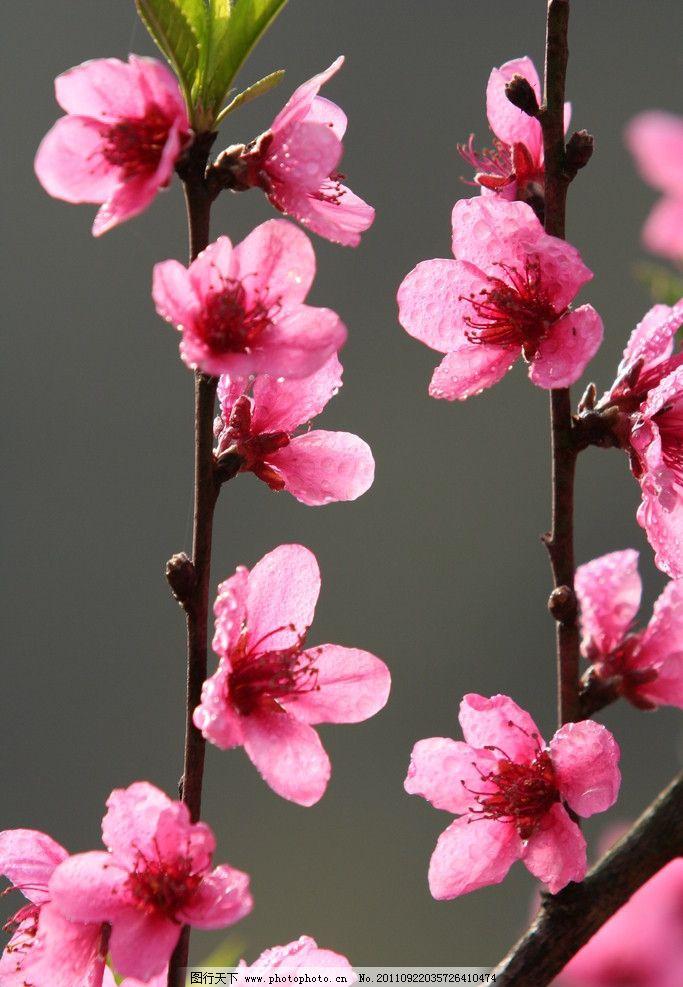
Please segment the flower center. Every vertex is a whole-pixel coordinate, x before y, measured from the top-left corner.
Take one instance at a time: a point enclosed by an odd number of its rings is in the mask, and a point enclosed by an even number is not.
[[[465,335],[471,343],[501,345],[520,345],[528,361],[535,356],[539,344],[558,315],[543,288],[540,262],[537,257],[527,257],[522,273],[516,268],[502,263],[496,264],[503,271],[503,277],[488,276],[488,287],[459,298],[470,302],[472,314],[464,318],[470,328]]]
[[[152,173],[157,169],[170,129],[168,118],[157,106],[151,105],[143,118],[121,120],[107,130],[103,153],[106,160],[121,169],[125,178]]]
[[[188,857],[180,857],[174,860],[162,860],[159,854],[155,859],[148,859],[139,851],[135,869],[130,873],[127,882],[127,886],[138,908],[149,915],[162,915],[172,921],[176,921],[176,917],[194,893],[202,880],[202,875],[192,872],[192,863]]]
[[[473,793],[479,808],[471,808],[470,812],[478,818],[492,819],[513,824],[523,840],[529,839],[536,829],[541,819],[553,804],[560,800],[554,768],[548,752],[541,750],[530,764],[517,764],[505,756],[498,764],[496,770],[481,776],[483,782],[491,783],[497,791],[484,793]]]
[[[248,353],[258,346],[260,338],[266,329],[272,325],[272,317],[279,307],[278,302],[268,307],[257,297],[248,303],[245,288],[240,281],[230,278],[222,278],[221,288],[210,293],[205,303],[200,329],[203,340],[214,353]]]
[[[243,630],[239,641],[231,656],[233,668],[228,678],[228,697],[234,708],[242,715],[249,715],[257,711],[281,711],[279,699],[314,691],[319,688],[317,684],[318,675],[314,653],[302,651],[305,641],[305,634],[299,635],[294,643],[286,648],[255,653],[255,649],[268,638],[285,629],[295,631],[291,624],[289,628],[279,628],[271,632],[254,645],[248,647],[246,626]]]
[[[215,431],[219,442],[215,451],[219,464],[222,455],[233,453],[239,456],[241,461],[240,472],[251,471],[275,490],[284,489],[284,480],[278,469],[267,462],[267,457],[290,444],[291,435],[284,431],[267,432],[252,434],[253,403],[245,393],[234,402],[227,425],[222,416],[218,421]]]

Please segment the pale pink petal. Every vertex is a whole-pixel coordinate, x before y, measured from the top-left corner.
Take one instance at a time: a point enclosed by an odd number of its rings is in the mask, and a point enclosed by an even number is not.
[[[170,117],[174,117],[176,126],[182,126],[189,129],[186,106],[176,77],[163,63],[153,58],[131,54],[129,58],[129,63],[136,73],[138,85],[144,92],[147,104],[152,103],[164,110]]]
[[[11,883],[22,892],[25,898],[36,904],[42,904],[50,899],[47,890],[51,875],[58,864],[68,857],[68,852],[49,836],[41,832],[25,829],[15,829],[0,832],[0,874],[6,876]]]
[[[67,113],[93,117],[109,121],[120,118],[139,118],[143,116],[146,108],[144,92],[140,89],[138,73],[134,67],[114,58],[88,60],[58,76],[55,81],[55,93],[57,101]]]
[[[660,111],[649,111],[636,116],[629,125],[626,131],[626,137],[629,148],[644,179],[655,187],[674,194],[683,200],[683,117]]]
[[[591,661],[597,656],[607,656],[616,649],[628,632],[640,606],[642,586],[638,570],[638,552],[630,548],[602,556],[576,568],[575,589],[579,602],[582,633],[582,653]]]
[[[215,836],[208,824],[202,822],[191,823],[189,810],[185,804],[177,801],[172,803],[160,815],[154,836],[153,847],[156,859],[174,866],[178,859],[185,859],[189,862],[194,873],[206,872],[210,867],[216,844]]]
[[[105,922],[117,917],[127,907],[125,885],[128,875],[127,870],[114,863],[111,855],[105,852],[96,851],[71,856],[57,867],[52,876],[49,887],[51,899],[65,916],[74,922]]]
[[[12,939],[11,950],[6,950],[0,961],[0,983],[5,987],[100,987],[105,972],[101,925],[73,923],[64,918],[54,904],[43,905],[40,911],[37,935],[32,935],[28,924]]]
[[[136,782],[124,789],[115,789],[107,800],[107,811],[102,822],[102,830],[103,842],[113,855],[117,864],[135,866],[139,852],[154,854],[154,839],[161,814],[174,804],[164,793],[154,786],[146,782]]]
[[[643,699],[658,706],[667,705],[683,708],[683,649],[670,653],[657,670],[657,678],[638,687],[634,691]]]
[[[538,159],[542,151],[542,139],[540,123],[513,105],[508,99],[505,93],[505,87],[514,75],[521,75],[530,83],[540,104],[542,96],[538,74],[532,61],[527,56],[508,61],[499,68],[494,68],[490,75],[487,87],[486,98],[488,122],[494,134],[506,144],[524,143],[534,158]]]
[[[120,915],[112,928],[109,946],[114,967],[121,974],[147,981],[152,977],[161,973],[168,964],[181,933],[182,925],[157,915],[149,915],[142,910],[130,909]]]
[[[342,382],[342,366],[334,353],[318,371],[306,378],[283,380],[266,375],[258,376],[253,385],[254,408],[252,419],[252,431],[257,432],[293,431],[299,426],[305,424],[320,413],[332,397],[338,392]]]
[[[653,477],[646,473],[641,479],[642,501],[636,515],[638,523],[645,529],[649,543],[655,551],[655,563],[659,569],[673,579],[683,578],[683,491],[677,491],[673,499],[660,486]]]
[[[168,977],[168,969],[166,966],[161,973],[144,982],[136,978],[126,978],[121,982],[120,987],[167,987]],[[105,972],[105,978],[102,987],[115,987],[116,983],[114,977],[110,973],[111,981],[107,980]]]
[[[225,580],[218,586],[217,595],[214,605],[215,625],[215,631],[212,646],[215,652],[222,657],[226,659],[237,643],[246,615],[247,598],[249,579],[249,570],[243,566],[238,566],[233,576]]]
[[[466,813],[476,802],[473,792],[496,791],[495,786],[482,780],[482,775],[495,772],[498,761],[492,752],[481,749],[477,750],[464,743],[446,738],[435,737],[418,741],[414,746],[404,788],[410,794],[420,795],[428,800],[435,808],[458,814]]]
[[[288,199],[284,210],[299,220],[306,228],[335,243],[346,246],[357,246],[363,233],[373,224],[375,216],[375,209],[344,185],[331,179],[323,181],[316,192]]]
[[[163,319],[177,327],[192,326],[199,309],[198,300],[191,284],[187,268],[174,259],[155,264],[153,272],[152,296],[158,313]]]
[[[187,135],[179,130],[178,126],[172,126],[169,131],[166,142],[162,151],[156,171],[148,179],[156,191],[166,188],[170,183],[174,173],[176,163],[183,147],[187,142]]]
[[[225,282],[235,278],[237,271],[232,242],[229,237],[223,235],[219,237],[202,251],[189,266],[188,273],[190,285],[199,299],[205,300],[212,292],[220,293],[223,289]]]
[[[57,121],[43,139],[37,152],[34,165],[37,178],[43,187],[50,195],[71,203],[102,203],[111,196],[118,184],[118,169],[112,167],[102,156],[103,137],[101,125],[92,119],[76,116],[66,116]]]
[[[289,445],[269,456],[267,461],[279,470],[284,480],[285,489],[301,502],[310,506],[318,506],[337,501],[348,501],[355,500],[369,489],[374,479],[375,465],[371,450],[367,444],[357,436],[349,433],[314,430],[292,439]]]
[[[482,748],[493,746],[500,748],[510,760],[521,763],[534,760],[543,742],[537,727],[530,715],[506,695],[495,695],[489,698],[476,694],[466,694],[460,705],[459,720],[465,740],[471,747]]]
[[[640,647],[636,657],[636,667],[657,669],[659,675],[653,682],[645,684],[638,690],[640,694],[658,704],[683,705],[683,580],[675,580],[667,585],[655,604],[652,618],[641,638]]]
[[[429,393],[432,398],[450,400],[464,400],[479,393],[498,382],[511,368],[519,357],[519,348],[463,342],[445,356],[434,372],[429,387]]]
[[[683,193],[678,198],[666,197],[662,199],[654,206],[645,223],[642,235],[644,244],[649,250],[678,262],[683,258]]]
[[[243,736],[241,720],[228,701],[230,667],[222,658],[217,672],[205,681],[202,687],[201,702],[194,712],[193,717],[194,724],[201,732],[206,739],[221,749],[226,750],[243,744]]]
[[[272,148],[265,161],[264,166],[272,180],[313,192],[335,171],[343,152],[342,143],[331,128],[307,119],[296,124],[288,131],[286,141],[273,141]]]
[[[523,851],[522,860],[530,872],[546,885],[551,894],[555,894],[572,881],[580,881],[584,878],[587,867],[586,842],[577,824],[572,821],[564,807],[557,803],[551,807],[543,818],[537,831],[532,835]]]
[[[224,374],[220,376],[217,387],[217,397],[220,405],[222,418],[227,423],[236,400],[248,390],[249,384],[249,378]]]
[[[101,206],[95,218],[92,229],[93,236],[99,236],[125,221],[144,211],[156,196],[158,189],[153,177],[142,176],[133,178],[118,186],[109,200]]]
[[[226,865],[222,865],[205,875],[188,905],[184,907],[177,917],[179,921],[198,928],[209,929],[224,928],[234,924],[252,911],[253,901],[249,889],[249,875]]]
[[[455,820],[440,836],[429,865],[429,885],[432,896],[438,900],[451,899],[486,886],[500,883],[506,876],[511,866],[522,855],[522,843],[514,826],[488,819],[482,819],[472,823],[464,816]]]
[[[283,946],[276,946],[266,950],[250,966],[246,967],[246,971],[265,974],[272,970],[283,970],[295,971],[301,969],[333,968],[346,969],[351,967],[347,958],[330,950],[319,948],[313,938],[304,935],[295,941]]]
[[[326,70],[314,76],[297,88],[273,122],[270,129],[276,134],[281,133],[295,122],[301,121],[307,116],[322,85],[340,69],[344,61],[344,56],[339,56]]]
[[[321,585],[320,571],[314,554],[302,545],[286,544],[278,547],[263,557],[251,571],[248,584],[247,619],[250,646],[258,653],[284,648],[293,645],[312,623]],[[262,640],[261,648],[255,647]]]
[[[683,322],[683,298],[675,306],[657,304],[649,310],[633,331],[624,352],[619,368],[619,372],[624,372],[640,359],[644,359],[644,368],[648,369],[657,365],[672,355],[676,332]]]
[[[444,353],[469,345],[466,334],[470,329],[465,320],[472,314],[472,308],[467,296],[475,294],[486,287],[488,281],[479,268],[467,263],[446,259],[436,259],[421,262],[407,275],[398,289],[399,321],[409,334],[437,351]],[[488,350],[488,346],[480,346],[479,349]]]
[[[234,276],[243,280],[250,301],[255,295],[265,305],[290,305],[304,301],[315,276],[316,262],[313,247],[305,233],[287,220],[273,219],[258,226],[239,244],[234,248]]]
[[[315,730],[310,726],[297,720],[284,711],[280,712],[254,714],[244,719],[244,746],[248,755],[267,784],[282,797],[301,805],[310,806],[318,802],[324,793],[330,777],[331,769],[329,759]]]
[[[528,375],[535,385],[549,389],[568,387],[581,377],[588,363],[599,349],[603,335],[603,324],[601,318],[591,305],[583,305],[553,323],[548,333],[540,342],[536,356],[532,360]]]
[[[339,140],[342,140],[345,134],[347,126],[347,117],[343,110],[336,104],[332,101],[324,97],[316,96],[313,100],[306,117],[307,121],[322,124],[330,128]]]
[[[610,808],[617,799],[621,781],[621,776],[618,766],[620,755],[619,747],[612,734],[602,725],[590,720],[586,720],[575,723],[567,723],[556,732],[549,745],[551,758],[556,774],[560,793],[571,809],[580,816],[587,817]]]
[[[306,651],[304,655],[313,661],[316,672],[314,689],[307,692],[295,693],[282,699],[282,705],[298,719],[311,724],[322,723],[358,723],[371,717],[384,707],[388,699],[391,683],[390,673],[384,662],[369,652],[332,644],[326,644]]]

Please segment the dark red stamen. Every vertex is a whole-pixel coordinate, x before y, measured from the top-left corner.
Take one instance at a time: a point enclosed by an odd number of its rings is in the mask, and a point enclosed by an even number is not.
[[[168,136],[170,125],[167,117],[157,106],[151,105],[143,118],[135,119],[127,119],[113,125],[105,133],[106,140],[102,152],[106,160],[111,164],[121,168],[125,178],[154,173],[158,167]]]
[[[157,858],[148,858],[139,850],[135,865],[135,870],[128,875],[127,887],[138,907],[148,915],[163,915],[173,922],[195,892],[202,880],[202,875],[193,873],[189,856],[166,860],[162,859],[157,849]]]
[[[257,347],[264,332],[272,324],[273,318],[279,307],[278,303],[267,305],[260,300],[257,292],[252,299],[248,299],[246,291],[241,281],[220,276],[221,286],[209,293],[202,314],[199,333],[206,344],[214,353],[249,353]]]
[[[298,635],[294,643],[285,648],[256,652],[266,639],[285,629],[295,631],[291,625],[289,628],[278,628],[253,644],[249,645],[246,628],[244,628],[237,646],[231,654],[232,670],[228,678],[228,698],[239,714],[248,715],[258,710],[281,710],[278,700],[288,697],[317,690],[318,673],[313,652],[304,652],[305,633]]]

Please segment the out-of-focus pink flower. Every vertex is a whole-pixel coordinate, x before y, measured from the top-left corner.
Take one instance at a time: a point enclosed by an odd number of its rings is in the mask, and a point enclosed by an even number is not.
[[[357,436],[349,433],[317,430],[296,433],[298,429],[321,411],[341,386],[342,366],[334,355],[311,377],[292,381],[261,375],[252,380],[222,376],[217,387],[222,414],[216,421],[217,446],[215,451],[219,464],[222,456],[238,455],[242,462],[241,471],[251,471],[275,490],[286,489],[302,503],[312,506],[355,499],[367,491],[374,480],[374,460],[369,446]],[[246,393],[251,385],[252,397]]]
[[[303,935],[299,939],[282,946],[276,946],[264,951],[253,964],[249,965],[243,962],[239,965],[245,973],[266,975],[279,970],[285,970],[292,971],[304,969],[314,969],[335,968],[343,972],[351,973],[352,968],[347,958],[330,950],[319,948],[314,939],[309,936]]]
[[[544,200],[544,157],[542,132],[539,121],[519,109],[508,100],[504,88],[516,74],[529,82],[540,104],[542,97],[540,81],[535,66],[527,56],[511,60],[492,70],[488,81],[486,97],[488,122],[495,138],[493,149],[476,152],[473,134],[466,145],[458,145],[459,154],[477,171],[473,179],[484,191],[497,193],[507,200],[521,200],[536,206]],[[571,108],[569,102],[565,106],[565,131],[569,123]]]
[[[657,304],[651,308],[632,332],[618,368],[616,381],[601,401],[601,406],[616,405],[625,412],[637,411],[648,395],[665,377],[683,363],[683,353],[674,351],[676,333],[683,324],[683,298],[672,306]]]
[[[646,628],[634,632],[633,622],[640,605],[642,587],[637,568],[638,552],[631,549],[605,555],[576,568],[575,587],[581,610],[582,654],[592,665],[589,674],[612,687],[637,707],[648,709],[661,705],[683,706],[683,581],[673,581],[668,584],[655,604],[652,618]]]
[[[649,111],[639,115],[632,120],[626,131],[627,144],[645,181],[665,194],[653,209],[643,229],[643,242],[650,251],[678,261],[683,260],[683,117],[660,111]]]
[[[272,220],[260,225],[234,248],[228,237],[221,237],[198,256],[187,268],[177,261],[169,260],[154,265],[153,296],[158,314],[182,331],[181,357],[188,366],[216,376],[225,373],[235,376],[247,376],[253,373],[267,373],[277,377],[305,377],[319,369],[346,341],[346,330],[338,315],[329,309],[313,307],[303,304],[315,276],[315,256],[309,238],[294,225],[284,220]]]
[[[119,973],[146,981],[162,972],[175,949],[183,924],[210,930],[231,926],[253,908],[247,875],[226,865],[210,869],[216,841],[210,828],[204,823],[192,824],[186,805],[171,801],[164,793],[144,781],[113,792],[107,801],[108,811],[102,822],[103,840],[109,851],[74,855],[58,866],[51,877],[50,890],[54,903],[69,920],[84,922],[105,922],[111,925],[109,947],[114,967]]]
[[[563,388],[577,380],[601,343],[603,328],[599,314],[588,304],[571,311],[569,304],[579,290],[593,276],[574,247],[546,233],[531,208],[523,202],[511,202],[486,196],[456,202],[452,216],[452,248],[455,259],[437,259],[420,262],[404,280],[398,290],[399,320],[408,333],[446,356],[434,372],[429,390],[432,397],[463,400],[498,382],[521,354],[529,364],[529,377],[538,387]]]
[[[203,684],[201,703],[194,712],[194,723],[208,740],[223,749],[242,746],[268,785],[282,797],[310,807],[322,798],[331,774],[330,761],[312,724],[361,722],[377,713],[387,702],[391,679],[385,663],[366,651],[329,644],[306,649],[305,642],[320,591],[320,573],[314,554],[301,545],[282,545],[263,557],[251,571],[242,566],[220,586],[214,608],[216,619],[213,649],[221,657],[216,673]]]
[[[169,184],[178,158],[192,138],[186,109],[177,81],[170,71],[157,60],[130,55],[128,63],[112,58],[88,61],[58,76],[55,82],[56,100],[67,113],[55,124],[42,141],[35,160],[36,175],[48,194],[72,203],[102,203],[91,232],[97,236],[144,210],[160,190]]]
[[[683,979],[683,859],[679,857],[669,863],[635,893],[626,905],[621,908],[572,959],[556,982],[557,987],[680,987]]]
[[[50,900],[49,882],[56,867],[69,857],[67,851],[47,835],[33,830],[18,829],[0,832],[0,873],[8,877],[14,889],[19,890],[29,902],[15,914],[5,928],[13,933],[10,941],[0,959],[0,983],[6,987],[101,987],[106,951],[101,923],[82,924],[67,921]]]
[[[451,899],[490,884],[501,883],[514,861],[521,859],[531,873],[555,893],[571,881],[581,881],[586,871],[586,844],[580,830],[564,806],[583,818],[608,809],[616,800],[620,784],[619,747],[606,727],[589,720],[563,725],[546,747],[531,716],[505,695],[488,698],[470,693],[461,702],[459,717],[465,743],[441,737],[420,740],[414,747],[404,788],[408,793],[421,795],[437,808],[459,816],[441,835],[432,856],[429,871],[429,887],[436,899]]]
[[[242,161],[244,185],[262,187],[275,208],[294,217],[309,229],[334,242],[349,246],[359,245],[361,233],[370,228],[376,211],[344,185],[337,168],[343,153],[343,139],[347,124],[346,115],[336,104],[318,95],[320,89],[342,66],[344,59],[340,56],[329,68],[300,86],[274,120],[270,129],[245,150]]]

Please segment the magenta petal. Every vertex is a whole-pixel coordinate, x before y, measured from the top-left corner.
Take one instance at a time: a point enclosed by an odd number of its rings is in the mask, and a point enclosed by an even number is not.
[[[579,601],[583,636],[581,650],[592,661],[596,650],[599,655],[607,656],[620,644],[627,633],[639,609],[642,587],[638,569],[638,552],[630,549],[602,556],[577,568],[575,575],[575,590]]]
[[[338,392],[342,382],[342,366],[334,353],[317,372],[306,378],[284,380],[266,375],[258,376],[253,386],[254,409],[252,417],[252,432],[294,431],[298,426],[303,425],[322,412],[329,400]]]
[[[434,372],[429,387],[430,396],[437,399],[454,400],[464,400],[479,393],[498,382],[511,368],[519,357],[519,348],[488,345],[478,345],[466,342],[446,354]]]
[[[578,826],[569,816],[564,807],[557,803],[551,807],[543,818],[539,828],[531,837],[522,854],[522,859],[529,871],[547,886],[550,893],[555,894],[570,882],[583,880],[587,869],[586,842]]]
[[[95,120],[77,116],[70,116],[59,119],[42,140],[35,158],[35,173],[42,186],[50,195],[71,203],[101,203],[107,200],[119,184],[118,169],[109,164],[103,157],[101,153],[103,143],[102,128]]]
[[[157,859],[172,864],[180,858],[188,861],[194,873],[202,873],[210,868],[216,845],[214,834],[208,824],[202,822],[192,823],[189,811],[185,804],[175,801],[161,813],[155,832],[153,846]]]
[[[663,198],[654,206],[645,223],[642,235],[644,244],[650,251],[679,262],[683,256],[683,191],[678,198],[668,197]]]
[[[94,117],[109,121],[121,118],[139,118],[144,116],[146,107],[144,91],[140,88],[138,72],[134,67],[114,57],[87,61],[61,74],[55,81],[55,93],[57,101],[67,113]]]
[[[406,792],[424,797],[436,808],[457,814],[464,814],[475,802],[474,792],[495,791],[495,787],[482,780],[482,775],[496,770],[497,760],[493,753],[483,750],[476,750],[467,744],[447,738],[435,737],[418,741],[413,748],[410,764],[404,786]]]
[[[296,378],[307,377],[321,368],[346,342],[347,334],[346,328],[337,314],[330,309],[302,305],[281,311],[272,327],[263,334],[263,353],[256,351],[252,358],[254,372]]]
[[[226,865],[221,865],[205,876],[189,903],[178,916],[179,921],[198,928],[215,929],[231,926],[251,912],[254,903],[249,890],[249,875]]]
[[[0,874],[6,876],[11,883],[22,892],[25,898],[36,904],[42,904],[50,899],[47,890],[50,878],[56,866],[68,857],[67,851],[47,835],[41,832],[25,829],[0,831]]]
[[[374,481],[375,465],[370,446],[357,436],[349,433],[315,430],[293,438],[289,445],[269,457],[268,462],[277,468],[284,480],[286,490],[301,502],[310,506],[318,506],[337,501],[353,501],[367,491]]]
[[[229,237],[222,235],[204,249],[190,265],[188,271],[189,281],[192,289],[200,299],[204,300],[213,292],[220,292],[226,281],[236,277],[237,266],[234,257],[234,248]]]
[[[464,696],[460,706],[459,719],[465,740],[471,747],[482,748],[491,745],[498,747],[513,761],[523,763],[534,759],[542,742],[539,731],[531,716],[508,697],[503,695],[495,695],[489,698],[475,694],[469,694]]]
[[[347,127],[347,117],[343,110],[336,104],[325,97],[317,96],[313,100],[306,117],[307,121],[321,124],[329,128],[341,142],[345,134]]]
[[[540,83],[536,69],[530,58],[524,57],[508,61],[499,68],[494,68],[489,77],[486,96],[488,122],[494,134],[506,144],[523,143],[536,159],[540,158],[543,146],[540,123],[513,105],[506,96],[505,87],[514,75],[521,75],[530,83],[540,103],[542,98]]]
[[[332,77],[342,66],[344,62],[344,56],[339,56],[326,70],[317,74],[297,88],[283,108],[276,117],[271,126],[271,130],[275,133],[281,133],[294,123],[302,120],[307,116],[322,85]]]
[[[193,719],[194,724],[201,732],[206,739],[221,749],[226,750],[243,744],[242,720],[234,710],[228,700],[230,668],[225,659],[221,659],[217,672],[205,681],[202,687],[201,702],[194,712]]]
[[[330,644],[306,650],[305,655],[313,661],[317,673],[315,679],[316,687],[312,691],[293,694],[282,701],[288,711],[298,719],[311,724],[322,723],[358,723],[371,717],[385,706],[390,690],[391,680],[388,668],[379,658],[365,651]]]
[[[681,536],[683,529],[683,496],[677,495],[672,501],[667,497],[653,478],[646,474],[641,480],[642,502],[636,515],[638,523],[645,529],[649,543],[655,551],[655,563],[659,569],[673,579],[683,578],[683,540]]]
[[[158,823],[162,814],[174,804],[166,795],[154,786],[146,782],[136,782],[124,789],[114,789],[107,800],[107,812],[102,821],[102,830],[103,842],[113,855],[117,863],[133,867],[138,857],[138,852],[154,854],[154,844]]]
[[[465,296],[476,293],[486,286],[487,280],[481,270],[470,264],[448,259],[435,259],[421,262],[406,276],[398,290],[399,322],[409,334],[439,352],[445,353],[466,346],[468,326],[465,319],[471,315],[471,305]]]
[[[655,604],[653,615],[641,639],[641,645],[636,657],[636,667],[641,668],[653,668],[657,670],[657,677],[653,682],[644,684],[638,691],[645,698],[659,705],[665,704],[683,707],[683,580],[675,580],[667,585]]]
[[[301,969],[315,969],[323,967],[327,968],[350,969],[350,964],[347,958],[330,950],[319,948],[313,938],[304,935],[297,940],[282,946],[276,946],[264,951],[253,964],[246,968],[250,972],[266,974],[272,970],[284,970],[293,971]]]
[[[618,766],[620,755],[619,747],[612,734],[602,725],[590,720],[566,724],[556,732],[549,745],[550,756],[556,773],[559,791],[571,809],[584,818],[606,810],[616,802],[622,778]]]
[[[506,876],[511,866],[522,855],[522,844],[514,826],[487,819],[483,819],[470,823],[469,819],[463,816],[452,823],[441,835],[431,858],[429,869],[429,885],[431,893],[437,900],[451,899],[486,886],[500,883]]]
[[[148,915],[144,912],[136,909],[129,909],[120,915],[113,925],[109,944],[113,965],[119,973],[146,981],[162,972],[169,962],[180,935],[182,928],[180,924],[156,915]]]
[[[632,332],[619,366],[619,373],[626,372],[639,359],[644,360],[644,369],[652,368],[671,356],[673,349],[676,332],[683,322],[683,298],[675,306],[657,304],[650,309]]]
[[[626,132],[627,142],[642,176],[648,183],[661,190],[672,193],[683,200],[683,117],[660,111],[649,111],[636,116],[629,125]]]
[[[167,321],[177,327],[192,325],[198,310],[197,298],[191,284],[187,269],[176,260],[169,260],[155,264],[153,271],[152,295],[158,314]]]
[[[218,585],[217,596],[214,604],[215,630],[212,646],[215,652],[222,657],[227,657],[238,641],[246,615],[249,578],[249,570],[243,566],[239,566],[233,575]]]
[[[265,166],[269,175],[273,181],[291,185],[300,189],[314,192],[336,169],[343,152],[342,143],[331,128],[325,125],[306,119],[292,127],[288,133],[286,143],[273,141],[272,150],[266,159]]]
[[[153,178],[148,177],[132,178],[124,184],[119,185],[109,200],[101,206],[95,218],[92,229],[93,236],[100,236],[112,229],[116,226],[140,213],[146,209],[156,196],[158,187]]]
[[[361,235],[374,223],[375,209],[344,185],[332,180],[324,180],[315,192],[289,198],[284,208],[310,230],[334,243],[354,247],[360,243]]]
[[[266,782],[276,793],[289,800],[305,806],[310,806],[318,802],[324,793],[330,777],[331,769],[329,759],[315,730],[310,726],[295,719],[286,712],[275,712],[249,716],[244,719],[244,744],[246,752]]]
[[[103,981],[104,967],[104,957],[102,953],[102,927],[98,924],[84,924],[68,922],[54,905],[48,904],[41,908],[38,921],[38,932],[33,936],[31,923],[18,931],[0,960],[0,983],[5,987],[85,987],[100,987]]]
[[[256,651],[270,651],[291,646],[312,624],[321,584],[320,571],[314,554],[303,546],[294,544],[280,546],[264,556],[252,569],[249,577],[247,607],[247,622],[250,643],[253,648],[262,639],[262,647]]]
[[[266,306],[276,304],[280,307],[303,302],[315,277],[316,263],[313,247],[307,235],[293,224],[283,219],[272,219],[258,226],[239,244],[234,248],[235,277],[242,279],[249,295],[257,294],[259,298]]]
[[[537,354],[533,359],[529,371],[529,376],[533,383],[540,387],[551,389],[568,387],[582,375],[588,363],[596,353],[602,341],[603,333],[603,324],[601,318],[591,305],[583,305],[555,322],[539,344]]]
[[[51,899],[65,916],[74,922],[108,922],[126,908],[125,894],[126,870],[114,863],[109,853],[96,851],[71,856],[57,867],[52,876],[49,887]]]

